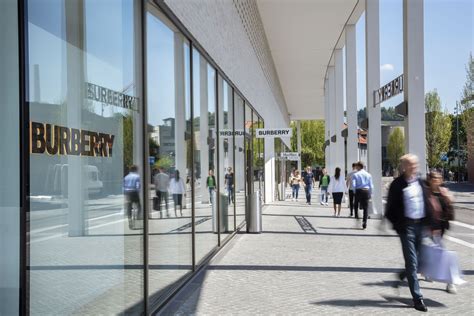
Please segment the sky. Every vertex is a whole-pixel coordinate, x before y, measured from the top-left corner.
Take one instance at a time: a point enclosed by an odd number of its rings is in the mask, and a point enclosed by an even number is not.
[[[474,0],[424,0],[424,29],[425,33],[424,42],[425,93],[436,89],[440,97],[442,106],[452,114],[466,80],[466,66],[470,55],[473,51],[474,41]],[[381,86],[391,81],[403,73],[403,0],[380,0],[380,44]],[[358,107],[362,108],[365,104],[365,23],[363,14],[356,26],[357,46],[357,67]],[[382,106],[395,106],[404,100],[401,94],[385,102]]]

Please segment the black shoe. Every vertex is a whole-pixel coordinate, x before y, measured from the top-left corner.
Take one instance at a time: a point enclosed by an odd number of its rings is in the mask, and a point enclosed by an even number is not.
[[[429,310],[427,308],[423,301],[423,299],[419,299],[414,301],[414,308],[419,311],[426,312]]]
[[[406,271],[404,270],[398,273],[398,278],[400,281],[404,281],[402,280],[406,279],[407,275],[406,277]]]
[[[364,229],[365,230],[367,226],[366,223],[363,223],[362,225],[362,229]]]

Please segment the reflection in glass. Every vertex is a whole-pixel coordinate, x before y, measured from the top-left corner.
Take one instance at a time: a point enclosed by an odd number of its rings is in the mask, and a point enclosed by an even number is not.
[[[0,41],[2,45],[0,63],[0,90],[2,115],[0,117],[0,125],[2,129],[0,136],[0,162],[2,166],[2,181],[0,181],[0,212],[1,216],[0,223],[0,315],[14,315],[18,313],[19,300],[20,234],[20,158],[18,145],[20,141],[19,132],[19,79],[18,36],[18,4],[16,0],[9,0],[1,2],[0,17]]]
[[[138,1],[126,0],[111,2],[89,1],[51,1],[29,0],[28,5],[28,64],[30,76],[29,88],[31,153],[30,159],[29,278],[29,314],[96,314],[143,313],[143,223],[142,202],[143,172],[142,123],[140,112],[142,107],[140,52],[135,44],[140,40],[139,24],[140,8]]]
[[[189,43],[182,34],[168,26],[172,24],[147,13],[147,96],[150,176],[149,209],[149,247],[148,251],[150,306],[156,305],[162,295],[167,292],[192,269],[192,248],[191,191],[192,150],[190,94],[190,48]]]
[[[235,230],[234,214],[235,212],[235,203],[233,203],[234,179],[234,144],[233,121],[233,91],[229,84],[219,76],[218,78],[219,98],[218,114],[219,116],[219,176],[220,191],[219,189],[220,200],[221,233],[226,235]]]
[[[216,94],[215,90],[216,84],[216,71],[207,63],[206,59],[193,48],[193,99],[194,155],[195,225],[196,236],[195,237],[195,246],[196,262],[198,262],[216,246],[218,242],[217,211],[217,185],[218,171],[216,168],[217,161],[216,142]]]
[[[236,209],[236,223],[238,227],[245,219],[245,207],[246,203],[245,196],[246,198],[245,190],[246,186],[245,183],[246,179],[245,175],[246,170],[245,165],[245,153],[244,136],[245,132],[244,121],[244,102],[238,94],[234,92],[234,103],[235,141],[235,153],[234,190],[234,197]]]

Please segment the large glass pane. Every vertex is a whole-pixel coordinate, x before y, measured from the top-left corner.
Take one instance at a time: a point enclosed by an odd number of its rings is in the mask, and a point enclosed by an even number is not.
[[[234,115],[235,139],[234,137],[235,145],[235,161],[234,165],[235,167],[234,200],[236,208],[236,226],[240,225],[245,219],[245,207],[246,203],[245,196],[246,198],[245,191],[246,186],[245,183],[246,179],[245,154],[244,136],[245,132],[244,127],[244,102],[240,96],[236,93],[234,93],[234,107],[235,105]]]
[[[150,303],[153,306],[161,301],[161,297],[174,287],[192,268],[192,248],[191,191],[192,149],[190,93],[190,52],[189,41],[164,18],[148,13],[147,18],[147,85],[149,153],[149,160],[151,171],[151,192],[149,230],[149,281]]]
[[[259,138],[257,139],[258,143],[258,153],[257,164],[258,171],[259,189],[261,193],[261,197],[263,203],[264,200],[265,194],[265,189],[264,185],[265,175],[264,170],[265,172],[265,167],[264,146],[264,138]],[[257,128],[264,128],[264,124],[263,120],[259,115],[258,120]]]
[[[194,158],[195,221],[196,241],[195,246],[196,262],[198,262],[216,246],[218,242],[217,209],[217,202],[216,204],[218,170],[216,170],[217,157],[216,146],[216,94],[215,90],[216,84],[216,72],[208,63],[204,57],[199,54],[197,50],[193,49],[193,96]]]
[[[79,0],[75,1],[59,0],[52,1],[30,0],[28,4],[28,50],[30,119],[30,200],[31,210],[29,216],[29,310],[32,315],[100,314],[143,313],[143,229],[142,196],[143,178],[142,117],[140,31],[140,1],[125,0],[109,1]]]
[[[0,43],[1,47],[0,52],[0,107],[2,111],[0,118],[0,125],[5,132],[0,133],[0,165],[5,167],[2,171],[2,176],[5,181],[0,181],[0,311],[0,315],[17,315],[19,304],[19,271],[20,205],[19,180],[20,176],[19,139],[19,89],[18,44],[18,27],[17,0],[0,1]]]
[[[234,163],[234,149],[233,116],[233,91],[229,84],[219,76],[218,79],[219,94],[218,92],[219,100],[218,112],[219,118],[219,167],[220,201],[221,230],[221,234],[224,235],[222,239],[231,232],[235,230],[234,223],[235,205],[232,200],[232,195],[234,183],[234,175],[233,171]]]
[[[252,114],[251,132],[252,138],[251,137],[252,144],[250,147],[252,150],[252,166],[253,174],[252,172],[253,191],[256,192],[260,190],[260,170],[259,166],[260,160],[260,138],[256,138],[256,129],[259,128],[259,122],[257,113],[254,110]]]

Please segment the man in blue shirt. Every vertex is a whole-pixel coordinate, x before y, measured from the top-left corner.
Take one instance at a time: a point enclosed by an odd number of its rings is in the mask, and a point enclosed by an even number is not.
[[[368,202],[370,199],[372,194],[373,188],[372,176],[368,172],[364,170],[364,164],[360,161],[356,163],[356,172],[352,176],[352,185],[355,190],[356,198],[355,200],[356,204],[354,207],[355,214],[355,218],[358,218],[358,210],[359,204],[363,211],[363,219],[362,228],[366,229],[367,225],[368,211]]]
[[[139,199],[140,186],[140,177],[138,173],[138,167],[135,165],[131,165],[129,173],[125,177],[123,181],[123,189],[125,197],[126,210],[129,221],[129,225],[130,229],[133,229],[131,219],[132,203],[136,203],[139,219],[141,215],[140,198]]]

